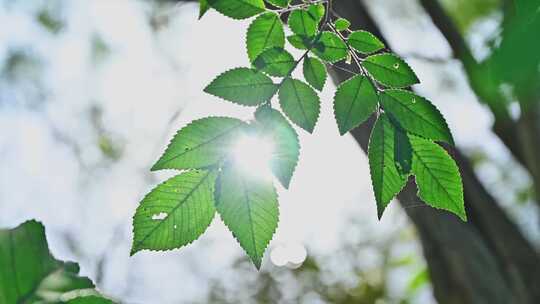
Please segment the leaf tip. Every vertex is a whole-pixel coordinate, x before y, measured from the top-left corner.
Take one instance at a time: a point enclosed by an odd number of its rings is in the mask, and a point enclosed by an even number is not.
[[[136,253],[140,251],[140,249],[136,247],[134,246],[136,245],[133,245],[130,251],[130,257],[134,256]]]
[[[464,222],[467,222],[468,220],[467,215],[465,211],[466,210],[463,210],[459,212],[454,213]]]
[[[155,163],[150,169],[151,172],[153,172],[163,169],[162,165],[160,161],[159,161]]]
[[[258,271],[260,271],[262,262],[262,259],[258,257],[250,257],[251,260],[253,264],[257,270]]]

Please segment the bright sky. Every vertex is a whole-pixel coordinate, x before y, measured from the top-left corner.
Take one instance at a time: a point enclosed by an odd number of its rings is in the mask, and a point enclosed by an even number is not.
[[[172,17],[170,26],[155,36],[148,24],[149,7],[141,2],[124,0],[101,1],[64,1],[69,27],[58,36],[47,34],[29,16],[28,11],[0,9],[0,24],[7,25],[0,28],[0,59],[5,58],[8,45],[32,46],[31,52],[44,57],[46,85],[49,89],[42,106],[31,110],[16,92],[1,95],[0,104],[0,209],[0,227],[10,227],[30,218],[37,218],[45,223],[52,252],[60,259],[77,259],[81,264],[83,273],[95,279],[95,259],[107,253],[106,275],[100,286],[105,293],[135,303],[178,303],[204,295],[207,277],[235,278],[228,264],[243,252],[218,218],[200,240],[181,250],[163,253],[141,252],[130,258],[131,218],[139,201],[154,185],[170,176],[172,172],[150,173],[149,168],[158,157],[175,131],[193,119],[214,115],[250,118],[253,110],[221,101],[202,92],[202,88],[221,72],[247,63],[243,34],[247,23],[232,21],[212,12],[200,21],[196,20],[196,6],[186,5],[166,13]],[[280,188],[280,225],[270,247],[289,246],[306,246],[308,254],[331,254],[343,239],[355,234],[347,229],[351,217],[361,221],[364,231],[374,238],[394,233],[406,225],[405,216],[396,203],[390,206],[381,222],[376,221],[375,204],[371,189],[367,159],[350,136],[340,137],[331,111],[333,86],[329,85],[322,94],[322,114],[313,136],[297,128],[301,141],[301,158],[289,192]],[[436,103],[447,118],[459,145],[473,148],[480,144],[503,159],[507,157],[489,131],[490,119],[468,90],[444,90],[449,83],[446,77],[458,88],[464,84],[457,65],[449,64],[439,70],[418,60],[409,60],[423,82],[418,89]],[[422,52],[428,56],[447,57],[449,50],[425,20],[403,17],[403,26],[384,28],[400,53]],[[104,161],[96,143],[96,134],[88,115],[90,107],[96,103],[103,109],[103,126],[122,144],[124,153],[118,163]],[[112,49],[111,55],[97,66],[91,61],[89,40],[97,33]],[[400,7],[397,0],[387,0],[373,9],[380,16],[391,2]],[[79,252],[74,252],[65,241],[66,232],[77,243]],[[403,278],[396,278],[392,288],[396,294],[404,288]],[[82,147],[78,159],[74,154],[73,146]],[[272,267],[267,255],[263,267]],[[422,294],[426,303],[430,297]]]

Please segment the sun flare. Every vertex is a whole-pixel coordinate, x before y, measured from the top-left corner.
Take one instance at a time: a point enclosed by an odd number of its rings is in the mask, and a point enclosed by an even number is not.
[[[274,143],[270,138],[247,134],[243,134],[233,146],[231,154],[234,164],[239,170],[243,174],[258,178],[271,179],[270,163],[274,152]]]

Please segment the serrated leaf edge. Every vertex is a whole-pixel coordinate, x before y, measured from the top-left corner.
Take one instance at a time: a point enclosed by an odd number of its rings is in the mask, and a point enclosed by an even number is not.
[[[132,256],[139,252],[145,251],[158,252],[177,250],[182,248],[188,246],[200,238],[208,229],[210,225],[215,218],[217,212],[214,204],[214,214],[210,223],[198,237],[191,241],[185,244],[178,247],[173,248],[169,249],[168,248],[160,249],[144,248],[140,248],[136,249],[134,242],[135,242],[134,236],[133,238],[130,252],[130,256]],[[144,200],[156,189],[171,179],[184,173],[183,172],[168,179],[160,183],[152,188],[140,201],[139,205],[136,209],[134,214],[132,217],[132,235],[135,236],[135,219],[138,210]],[[207,174],[200,182],[195,189],[197,189],[210,175],[214,170],[206,170]],[[181,203],[173,209],[173,212],[180,207]],[[198,168],[193,170],[188,170],[185,172],[198,171]],[[157,225],[161,225],[164,221],[169,215],[169,213],[166,218]],[[189,196],[196,190],[192,190]],[[212,191],[214,196],[214,191]],[[145,239],[149,236],[146,236],[145,238]],[[215,185],[214,188],[215,191]],[[215,196],[214,199],[215,202]]]
[[[222,118],[234,120],[237,120],[238,126],[232,128],[216,137],[212,138],[212,140],[218,138],[231,131],[248,125],[246,122],[240,119],[232,117],[220,116],[208,116],[201,118],[197,119],[190,122],[186,125],[178,129],[175,134],[171,139],[168,144],[164,151],[155,163],[151,168],[150,171],[167,170],[183,170],[200,169],[204,169],[204,167],[186,168],[181,168],[165,166],[162,165],[158,166],[158,164],[161,160],[161,159],[172,144],[174,139],[178,136],[180,132],[189,126],[199,122],[199,121],[204,120],[211,118],[216,118],[220,119]],[[169,163],[171,159],[169,159],[164,163]],[[185,153],[187,152],[182,152],[181,155]],[[194,149],[191,147],[190,151]],[[209,143],[208,141],[203,144]],[[196,147],[202,146],[201,144]]]
[[[430,206],[430,207],[457,215],[462,221],[467,222],[467,216],[466,212],[465,205],[463,205],[463,214],[460,214],[451,210],[432,205],[429,201],[423,198],[419,186],[417,186],[418,190],[417,195],[423,202]],[[454,159],[450,156],[446,150],[436,143],[428,139],[420,137],[424,140],[429,141],[438,146],[441,151],[445,154],[445,156],[452,160],[452,166],[457,170],[461,183],[458,183],[461,190],[462,198],[464,203],[464,190],[462,181],[461,172]],[[454,204],[456,207],[456,202],[452,199],[449,193],[447,192],[446,187],[444,187],[439,183],[438,179],[433,178],[442,189],[443,189],[446,194]],[[417,155],[413,145],[413,151],[412,149],[413,154]],[[457,205],[457,209],[461,211],[461,206]],[[433,177],[433,174],[428,170],[431,176]],[[415,183],[417,183],[416,180],[416,174],[415,177]]]
[[[436,106],[435,104],[428,99],[422,96],[416,94],[408,90],[401,89],[397,88],[393,88],[391,89],[387,89],[381,92],[379,96],[384,93],[389,91],[392,92],[403,92],[408,94],[412,94],[416,97],[423,99],[428,103],[433,106],[433,108],[440,116],[443,122],[443,128],[447,129],[442,131],[448,131],[449,136],[450,134],[449,142],[440,139],[434,140],[408,130],[405,130],[404,127],[400,127],[406,132],[425,139],[433,141],[438,141],[447,142],[448,144],[455,145],[454,139],[448,124],[445,118],[441,112]],[[426,120],[422,117],[424,121],[434,126],[440,131],[440,128],[436,125]],[[400,104],[403,104],[398,99],[388,94],[386,94],[390,97],[395,100]],[[398,120],[392,114],[388,118]],[[402,106],[409,110],[409,111],[413,112],[419,116],[421,116],[415,112],[404,106]],[[391,113],[390,111],[387,112]]]
[[[314,124],[311,130],[307,130],[300,126],[295,123],[288,117],[287,112],[286,114],[283,110],[284,116],[285,116],[291,121],[292,125],[295,125],[299,127],[303,130],[311,134],[313,132],[319,121],[321,110],[321,104],[319,95],[315,92],[317,91],[307,83],[295,78],[289,77],[288,78],[288,79],[295,80],[299,81],[308,86],[314,91],[317,98],[319,102],[319,105],[316,119]],[[281,107],[281,100],[279,100],[280,105]],[[278,99],[280,99],[279,96],[278,94]]]
[[[280,218],[280,212],[279,195],[273,183],[272,182],[272,187],[276,196],[277,214],[276,213],[277,220],[276,225],[272,232],[272,236],[268,242],[262,250],[262,254],[259,262],[255,257],[253,257],[244,249],[236,235],[229,227],[225,220],[220,215],[216,207],[216,213],[221,221],[227,228],[240,247],[244,252],[250,259],[258,271],[260,270],[264,257],[266,253],[266,250],[274,238],[276,232],[279,226]],[[221,173],[216,179],[216,185],[214,188],[214,192],[218,190],[217,184],[221,176]],[[218,196],[214,194],[215,203],[218,204]],[[250,223],[250,230],[253,231],[252,223]]]
[[[363,60],[363,62],[367,62],[370,64],[372,64],[387,70],[391,70],[391,71],[396,72],[396,71],[384,66],[368,61],[369,58],[371,58],[383,56],[391,56],[400,60],[410,71],[414,77],[415,78],[415,82],[410,85],[418,84],[421,82],[420,81],[418,77],[414,71],[406,61],[400,57],[392,53],[386,52],[384,53],[383,53],[371,55]],[[407,86],[394,86],[390,84],[382,82],[374,77],[372,77],[373,79],[381,84],[390,88],[398,88],[409,87]],[[399,73],[403,76],[404,74]]]
[[[263,75],[271,80],[274,87],[274,92],[272,96],[276,96],[275,95],[278,90],[277,86],[269,76],[259,70],[247,67],[237,67],[225,71],[216,76],[203,90],[206,93],[213,96],[218,98],[224,101],[232,103],[239,106],[251,108],[253,107],[257,107],[266,102],[264,99],[257,104],[250,105],[241,103],[234,101],[229,100],[222,97],[214,94],[207,91],[207,88],[218,78],[229,72],[236,70],[242,69],[246,69],[254,71]]]
[[[228,18],[230,18],[236,20],[243,20],[251,18],[256,16],[266,11],[266,7],[264,5],[264,0],[263,2],[263,6],[262,8],[254,5],[250,3],[246,3],[246,2],[241,0],[237,0],[237,1],[242,2],[253,8],[261,9],[261,11],[252,16],[240,18],[238,17],[229,16],[218,10],[212,6],[210,2],[207,4],[213,9],[220,14]]]
[[[357,74],[339,84],[339,86],[337,87],[333,97],[333,110],[334,118],[337,122],[336,108],[335,104],[336,96],[339,90],[342,85],[359,77],[369,81],[368,77],[361,74]],[[342,132],[341,128],[338,121],[338,130],[341,136],[345,135],[348,132],[354,129],[366,121],[371,116],[368,116],[365,120],[361,121],[353,126],[349,129]],[[373,88],[378,100],[379,96],[376,90],[371,83],[370,81],[369,84]],[[352,109],[352,105],[349,111],[349,116]],[[357,95],[360,90],[356,90],[356,95]]]
[[[376,206],[378,218],[379,222],[381,220],[385,210],[392,201],[403,190],[407,184],[408,180],[411,175],[410,173],[407,175],[402,175],[402,176],[405,180],[405,181],[402,185],[399,190],[394,193],[392,198],[388,201],[383,209],[379,211],[378,204],[377,196],[375,193],[375,185],[373,181],[371,169],[371,165],[369,171],[368,169],[370,176],[370,181],[372,186],[373,192],[376,202]],[[368,158],[369,156],[369,149],[371,146],[372,136],[370,136],[368,143]],[[383,203],[385,202],[380,202]]]
[[[320,59],[313,57],[306,57],[304,60],[303,64],[303,68],[304,80],[305,78],[307,84],[310,85],[316,90],[320,92],[322,92],[323,89],[326,82],[328,78],[327,72],[324,63],[322,63]],[[311,60],[314,60],[319,63],[323,66],[325,70],[323,80],[322,78],[322,83],[321,88],[318,88],[309,81],[305,76],[305,71],[306,63]],[[315,74],[312,68],[311,70],[313,75],[315,75]]]
[[[260,52],[260,53],[255,56],[252,61],[249,57],[248,44],[248,37],[250,34],[250,32],[255,21],[260,17],[267,14],[272,14],[277,16],[277,20],[281,23],[281,21],[279,17],[276,13],[268,11],[262,13],[255,18],[249,25],[246,33],[244,41],[246,48],[246,52],[248,56],[248,62],[249,60],[252,64],[256,59],[258,57],[266,50],[275,46],[268,47],[264,47]],[[284,30],[282,28],[282,31],[284,35],[284,43],[286,39],[286,38]],[[270,29],[270,33],[275,25],[275,23],[273,23],[271,31]],[[269,33],[265,39],[266,40],[268,40]],[[285,49],[283,44],[281,48]],[[283,23],[281,25],[283,28]]]

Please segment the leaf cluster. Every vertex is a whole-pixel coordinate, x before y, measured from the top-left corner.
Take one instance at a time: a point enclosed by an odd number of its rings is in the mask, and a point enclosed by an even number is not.
[[[389,203],[403,188],[410,176],[414,176],[419,190],[419,197],[430,206],[451,211],[466,221],[461,178],[455,162],[437,142],[453,143],[452,135],[442,115],[430,101],[407,90],[419,81],[411,67],[400,57],[388,51],[382,41],[367,31],[351,29],[350,21],[335,15],[329,10],[330,0],[314,0],[292,5],[286,0],[216,0],[201,0],[201,16],[211,8],[228,17],[235,19],[254,18],[247,29],[246,38],[248,66],[233,68],[219,75],[205,88],[205,92],[229,102],[254,108],[255,120],[247,122],[228,117],[211,117],[195,120],[178,132],[152,170],[171,169],[181,170],[180,174],[159,185],[143,199],[134,217],[134,237],[132,254],[140,250],[167,250],[184,246],[196,240],[206,229],[217,212],[256,266],[260,267],[264,253],[278,225],[278,198],[271,180],[254,179],[239,172],[228,152],[242,133],[271,137],[276,145],[270,164],[272,172],[285,188],[289,187],[299,156],[300,146],[294,125],[310,133],[314,132],[321,110],[319,92],[323,90],[327,79],[327,66],[350,65],[351,77],[339,85],[334,96],[334,114],[340,135],[344,135],[374,115],[377,119],[371,134],[368,152],[371,176],[379,218]],[[286,49],[300,49],[304,53],[297,59]],[[291,74],[302,65],[303,79],[295,78]],[[288,27],[293,34],[286,37],[284,26]],[[279,105],[271,104],[275,96]]]

